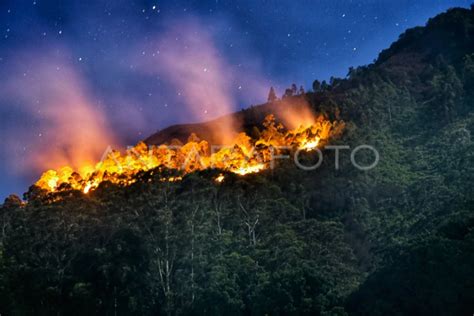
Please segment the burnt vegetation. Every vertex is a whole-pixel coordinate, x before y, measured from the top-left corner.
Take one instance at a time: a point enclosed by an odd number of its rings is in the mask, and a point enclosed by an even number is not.
[[[242,315],[369,315],[471,315],[474,311],[474,161],[474,11],[466,9],[453,9],[430,20],[426,26],[408,30],[371,65],[350,69],[347,78],[332,78],[330,83],[315,81],[312,92],[284,98],[309,102],[315,112],[346,122],[344,135],[333,143],[350,145],[371,144],[380,152],[380,162],[376,168],[363,172],[351,166],[348,152],[341,151],[339,170],[334,169],[334,151],[324,151],[325,159],[321,167],[311,172],[299,170],[289,161],[280,161],[278,168],[244,176],[228,174],[221,184],[213,180],[220,170],[204,170],[187,175],[179,182],[159,181],[173,171],[159,170],[139,173],[133,185],[123,187],[105,182],[88,195],[71,189],[50,194],[33,186],[25,195],[27,203],[14,196],[8,197],[0,210],[0,313],[7,315]],[[273,94],[269,104],[239,113],[249,134],[258,132],[256,125],[279,102]]]

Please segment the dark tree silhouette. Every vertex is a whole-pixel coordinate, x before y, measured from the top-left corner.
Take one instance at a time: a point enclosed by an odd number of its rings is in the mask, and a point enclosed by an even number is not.
[[[321,89],[321,85],[320,81],[316,79],[317,80],[314,80],[312,87],[314,92],[319,92]]]
[[[275,91],[273,87],[271,87],[268,95],[268,102],[273,102],[277,100],[278,99],[276,95]]]
[[[303,86],[301,85],[299,89],[299,94],[301,95],[305,94],[305,91]]]
[[[296,95],[298,91],[297,87],[295,83],[294,82],[291,86],[291,88],[293,95]]]
[[[285,92],[282,97],[283,99],[289,97],[293,96],[294,94],[292,89],[288,88],[285,91]]]
[[[325,91],[328,90],[329,86],[327,82],[324,80],[323,80],[321,84],[321,91]]]

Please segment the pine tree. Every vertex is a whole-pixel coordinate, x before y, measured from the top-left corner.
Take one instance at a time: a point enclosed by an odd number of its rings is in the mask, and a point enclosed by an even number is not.
[[[319,80],[314,80],[313,85],[313,91],[315,92],[319,92],[321,88],[321,82],[320,84]]]
[[[273,87],[271,87],[268,95],[268,102],[273,102],[277,100],[277,97],[275,91]]]
[[[292,89],[288,88],[285,91],[285,92],[282,97],[282,99],[293,96],[294,94]]]
[[[297,87],[295,83],[294,82],[291,86],[292,94],[295,95],[296,95],[298,91]]]

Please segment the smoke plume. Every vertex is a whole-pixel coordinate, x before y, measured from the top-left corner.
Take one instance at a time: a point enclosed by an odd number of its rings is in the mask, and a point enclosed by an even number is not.
[[[0,88],[2,103],[15,105],[17,111],[25,118],[24,122],[28,125],[25,129],[12,126],[6,131],[6,139],[9,143],[7,148],[12,148],[11,157],[7,158],[15,170],[25,173],[68,165],[77,168],[96,162],[108,146],[114,144],[114,138],[109,132],[103,111],[91,102],[86,85],[67,59],[56,56],[52,53],[41,55],[50,57],[40,58],[29,55],[23,55],[10,62],[11,68],[7,72],[9,76],[4,79],[6,83]],[[25,152],[19,160],[18,155],[21,151]]]
[[[266,80],[262,80],[257,66],[250,71],[239,70],[237,65],[229,61],[229,57],[224,58],[217,46],[214,36],[199,20],[191,18],[187,18],[177,21],[170,21],[166,30],[152,45],[148,45],[147,56],[140,56],[138,64],[141,71],[166,78],[172,86],[172,90],[184,100],[185,110],[190,112],[195,121],[204,121],[234,112],[238,109],[237,95],[242,86],[238,82],[245,82],[246,91],[248,95],[259,95],[262,101],[269,86]],[[228,143],[234,136],[240,122],[234,122],[232,117],[227,117],[220,129],[216,132],[223,143]],[[252,60],[251,56],[246,56],[247,60]]]

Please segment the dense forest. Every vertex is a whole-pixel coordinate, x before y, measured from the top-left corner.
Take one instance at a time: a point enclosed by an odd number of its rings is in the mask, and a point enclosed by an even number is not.
[[[426,26],[407,30],[370,65],[350,69],[346,78],[333,78],[328,82],[315,81],[313,91],[289,98],[304,98],[316,112],[347,122],[344,135],[332,143],[354,146],[370,144],[380,152],[380,163],[372,170],[362,171],[350,166],[349,151],[340,151],[340,168],[334,168],[335,150],[325,150],[323,166],[310,172],[299,169],[290,161],[279,161],[278,168],[244,176],[227,173],[225,182],[217,183],[212,179],[220,170],[209,170],[193,173],[176,182],[159,181],[167,170],[140,173],[135,184],[124,187],[105,182],[87,195],[71,189],[48,194],[33,185],[22,199],[10,195],[0,208],[0,314],[5,315],[230,315],[472,315],[474,311],[474,91],[474,10],[456,8],[430,19]],[[360,151],[358,159],[373,159],[370,152]],[[245,110],[250,118],[258,107]]]

